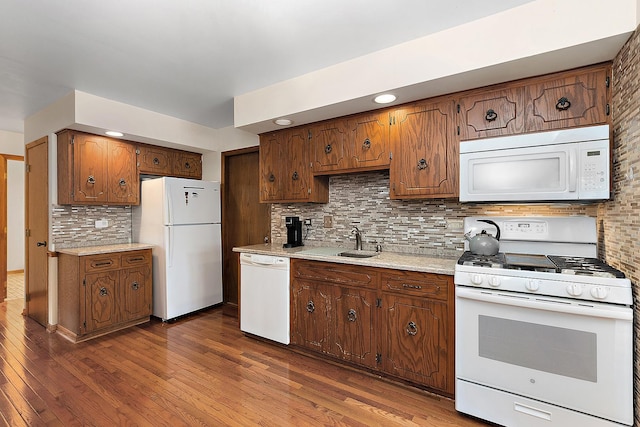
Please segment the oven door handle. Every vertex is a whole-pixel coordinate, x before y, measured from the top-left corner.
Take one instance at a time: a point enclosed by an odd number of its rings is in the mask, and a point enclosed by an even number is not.
[[[596,317],[628,321],[633,321],[633,310],[629,307],[610,304],[592,305],[587,301],[581,301],[579,304],[548,299],[543,296],[538,296],[522,294],[505,294],[466,288],[457,286],[456,289],[456,298],[472,300],[494,304],[508,305],[518,307],[572,314],[583,316]]]

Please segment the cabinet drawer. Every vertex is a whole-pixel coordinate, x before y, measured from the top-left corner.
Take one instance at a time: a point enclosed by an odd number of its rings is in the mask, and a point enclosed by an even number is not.
[[[403,294],[434,299],[447,300],[449,286],[452,286],[452,276],[406,271],[388,271],[381,273],[381,279],[382,291],[389,292],[398,292]]]
[[[375,277],[376,273],[376,269],[358,266],[323,262],[296,261],[292,270],[295,278],[319,281],[327,283],[337,284],[358,287],[370,288],[374,289],[377,286]]]
[[[116,253],[107,254],[95,255],[84,257],[84,271],[87,273],[97,272],[116,269],[120,268],[120,254]]]
[[[121,267],[124,268],[134,267],[136,266],[145,265],[151,262],[151,250],[149,249],[147,250],[134,251],[123,253],[121,256]]]

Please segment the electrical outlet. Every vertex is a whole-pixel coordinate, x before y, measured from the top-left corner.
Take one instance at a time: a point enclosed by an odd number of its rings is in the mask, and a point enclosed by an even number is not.
[[[104,219],[102,220],[96,220],[95,223],[95,228],[104,228],[108,227],[108,220]]]
[[[304,221],[304,225],[308,227],[312,226],[311,225],[311,219],[305,219]]]
[[[332,228],[333,225],[332,216],[324,216],[324,228]]]

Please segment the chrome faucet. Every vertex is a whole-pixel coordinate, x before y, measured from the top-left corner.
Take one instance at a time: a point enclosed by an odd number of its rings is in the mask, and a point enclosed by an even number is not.
[[[355,234],[356,241],[356,245],[355,249],[358,250],[362,250],[362,240],[361,233],[357,226],[354,226],[352,233]]]

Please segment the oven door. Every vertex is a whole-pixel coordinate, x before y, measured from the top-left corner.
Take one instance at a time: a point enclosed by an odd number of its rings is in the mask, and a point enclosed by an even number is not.
[[[511,393],[629,425],[633,423],[632,309],[628,307],[563,299],[476,289],[456,286],[456,375],[458,379]]]

